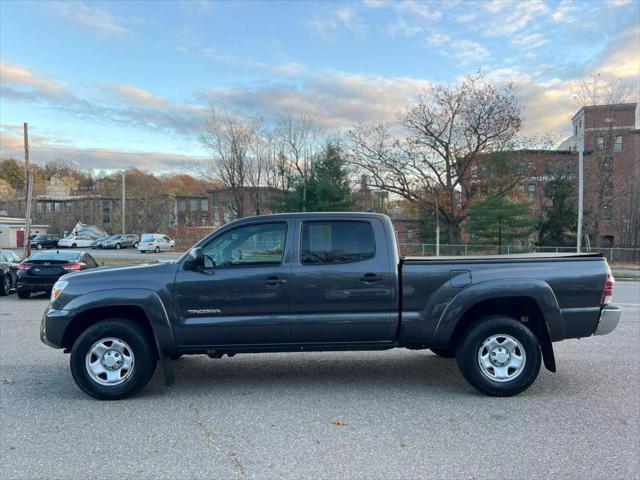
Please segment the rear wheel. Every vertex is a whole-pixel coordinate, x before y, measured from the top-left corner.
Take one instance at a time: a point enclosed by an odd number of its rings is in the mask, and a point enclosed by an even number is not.
[[[117,250],[121,249],[121,244],[119,243],[118,242],[115,246],[115,247]]]
[[[11,277],[9,274],[5,274],[7,275],[2,275],[0,278],[0,296],[4,296],[8,295],[11,289],[12,284]]]
[[[540,369],[541,361],[540,347],[536,337],[527,327],[517,320],[506,317],[485,317],[469,330],[457,350],[456,356],[459,369],[467,381],[479,391],[492,396],[513,396],[525,390],[536,380]]]
[[[31,293],[28,291],[18,291],[17,294],[20,299],[26,299],[30,297]]]
[[[81,334],[75,342],[71,351],[70,366],[73,377],[79,388],[89,395],[102,400],[115,400],[132,396],[144,387],[152,377],[157,363],[157,356],[151,340],[146,332],[140,325],[124,319],[107,319],[99,322],[91,326]]]
[[[137,249],[138,247],[138,242],[134,242],[133,247],[133,248]]]
[[[73,243],[72,246],[72,248],[77,248],[77,244],[75,243]]]
[[[155,253],[159,253],[160,251],[160,250],[159,246],[156,246],[154,250]]]
[[[42,244],[37,244],[36,248],[39,250],[42,250],[44,248]]]

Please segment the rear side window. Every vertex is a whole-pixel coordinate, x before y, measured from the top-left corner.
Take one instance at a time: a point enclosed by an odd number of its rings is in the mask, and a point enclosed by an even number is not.
[[[373,258],[375,254],[375,241],[373,229],[369,222],[351,221],[329,221],[325,222],[304,222],[302,231],[301,264],[327,264],[356,262]]]

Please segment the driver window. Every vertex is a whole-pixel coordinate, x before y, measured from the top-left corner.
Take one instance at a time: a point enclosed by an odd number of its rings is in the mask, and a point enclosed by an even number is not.
[[[237,228],[225,233],[203,248],[205,263],[206,268],[237,266],[247,266],[280,265],[283,258],[287,227],[286,223],[268,223]]]

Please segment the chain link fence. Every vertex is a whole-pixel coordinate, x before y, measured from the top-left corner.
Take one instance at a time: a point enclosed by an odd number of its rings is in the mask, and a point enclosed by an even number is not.
[[[537,246],[509,246],[462,244],[458,245],[444,244],[440,244],[440,256],[449,256],[486,255],[514,254],[519,253],[572,253],[576,251],[575,247]],[[636,263],[640,262],[640,249],[636,248],[615,248],[591,248],[588,252],[595,253],[602,253],[610,263]],[[436,256],[436,245],[428,243],[401,243],[400,248],[401,254],[407,256],[415,255],[424,256]]]

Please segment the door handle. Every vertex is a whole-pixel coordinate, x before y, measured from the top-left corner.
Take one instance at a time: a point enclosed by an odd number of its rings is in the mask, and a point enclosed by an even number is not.
[[[369,273],[364,275],[364,276],[360,278],[361,282],[366,283],[373,283],[378,282],[384,280],[384,278],[372,273]]]
[[[270,277],[266,280],[261,282],[262,284],[263,285],[270,288],[274,288],[278,287],[287,283],[287,279],[280,279],[276,277]]]

